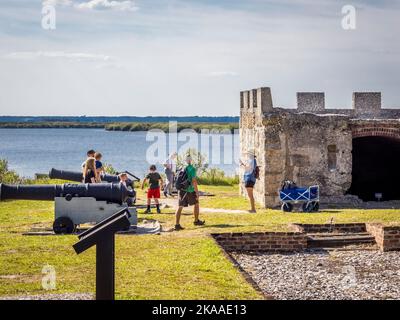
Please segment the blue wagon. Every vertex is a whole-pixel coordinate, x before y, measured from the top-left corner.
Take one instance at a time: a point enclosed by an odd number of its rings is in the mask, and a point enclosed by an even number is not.
[[[291,187],[280,190],[279,195],[282,205],[281,207],[284,212],[292,212],[294,204],[302,203],[302,207],[304,212],[317,212],[319,209],[319,185],[314,185],[309,187]]]

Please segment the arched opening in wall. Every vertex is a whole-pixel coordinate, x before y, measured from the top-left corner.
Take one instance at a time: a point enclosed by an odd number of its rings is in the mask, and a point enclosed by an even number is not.
[[[380,199],[381,201],[396,200],[400,200],[400,139],[376,136],[370,136],[366,137],[353,138],[352,165],[352,182],[351,187],[347,193],[356,195],[364,201],[375,201]]]

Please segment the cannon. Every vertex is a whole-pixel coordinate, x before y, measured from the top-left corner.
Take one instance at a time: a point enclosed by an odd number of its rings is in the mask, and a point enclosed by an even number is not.
[[[55,219],[53,225],[53,229],[56,234],[68,234],[73,233],[78,225],[85,223],[97,223],[110,216],[120,210],[127,208],[131,214],[130,223],[135,226],[137,222],[136,208],[129,207],[126,203],[129,198],[135,197],[135,191],[128,188],[123,184],[119,183],[99,183],[97,184],[74,184],[52,185],[14,185],[0,184],[0,201],[7,200],[36,200],[55,201]]]
[[[53,168],[49,171],[49,178],[52,179],[59,179],[72,181],[77,182],[82,182],[83,179],[82,172],[73,171],[61,170]],[[100,179],[104,182],[115,183],[120,181],[120,179],[118,175],[103,174]],[[126,171],[122,173],[126,173],[132,177],[134,179],[128,179],[127,184],[129,186],[133,188],[134,186],[134,181],[140,181],[140,179],[127,171]]]
[[[82,183],[83,177],[81,172],[62,170],[60,170],[53,168],[49,171],[49,179],[59,179],[71,181],[78,182]],[[101,177],[102,182],[115,183],[121,182],[118,175],[103,174]],[[134,191],[134,181],[140,181],[140,179],[128,172],[124,172],[131,176],[135,180],[127,179],[126,185]],[[129,206],[132,206],[136,201],[136,192],[132,197],[128,197],[126,201]]]

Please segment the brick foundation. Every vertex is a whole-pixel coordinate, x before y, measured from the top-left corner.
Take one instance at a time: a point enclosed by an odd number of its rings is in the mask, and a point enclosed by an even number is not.
[[[220,246],[227,252],[238,251],[270,251],[274,252],[289,251],[300,251],[306,249],[307,245],[307,239],[305,233],[295,232],[258,232],[254,233],[234,233],[212,234],[211,235]]]
[[[346,224],[292,224],[291,226],[293,231],[299,232],[312,233],[326,233],[330,232],[337,233],[358,233],[367,232],[365,223],[348,223]]]
[[[371,223],[366,225],[366,229],[370,234],[374,236],[377,244],[381,251],[389,251],[400,250],[400,226],[384,226],[378,223],[375,224]]]
[[[384,226],[378,223],[350,223],[348,224],[292,224],[291,227],[294,232],[264,232],[242,233],[226,233],[210,234],[215,240],[226,252],[241,251],[270,252],[282,252],[301,251],[307,249],[309,237],[308,234],[321,233],[370,233],[375,239],[375,241],[381,251],[387,251],[400,250],[400,226]]]

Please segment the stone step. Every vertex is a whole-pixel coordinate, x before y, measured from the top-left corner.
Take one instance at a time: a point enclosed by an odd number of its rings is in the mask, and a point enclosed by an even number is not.
[[[326,234],[308,234],[307,245],[310,248],[322,248],[341,247],[350,245],[371,244],[375,244],[375,238],[368,233],[328,233]]]
[[[307,233],[307,236],[313,238],[323,238],[350,237],[356,237],[360,236],[362,237],[366,236],[370,236],[372,235],[367,232],[354,232],[356,233],[350,232],[334,232],[330,233]]]

